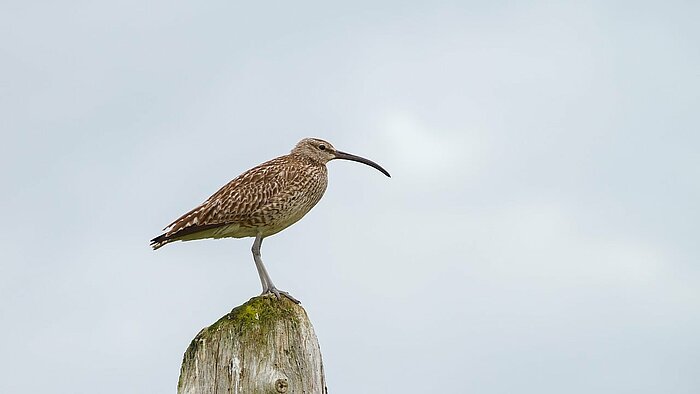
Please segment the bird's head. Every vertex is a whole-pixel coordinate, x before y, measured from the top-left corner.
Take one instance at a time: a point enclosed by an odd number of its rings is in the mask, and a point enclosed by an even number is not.
[[[305,138],[298,143],[292,151],[292,154],[296,154],[307,157],[324,164],[334,159],[341,159],[359,162],[373,167],[390,178],[390,174],[378,164],[372,161],[359,156],[339,151],[335,149],[332,144],[324,140],[316,138]]]

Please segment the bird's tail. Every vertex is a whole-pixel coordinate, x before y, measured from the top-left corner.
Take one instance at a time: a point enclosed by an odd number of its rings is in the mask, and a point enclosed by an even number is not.
[[[150,246],[154,249],[152,250],[156,250],[161,247],[172,241],[172,239],[166,234],[168,233],[165,233],[151,240],[150,241]]]

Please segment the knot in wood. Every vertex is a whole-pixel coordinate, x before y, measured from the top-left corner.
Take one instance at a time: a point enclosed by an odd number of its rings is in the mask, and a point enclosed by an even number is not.
[[[275,387],[277,392],[280,393],[286,393],[288,389],[288,383],[286,379],[278,379],[275,383]]]

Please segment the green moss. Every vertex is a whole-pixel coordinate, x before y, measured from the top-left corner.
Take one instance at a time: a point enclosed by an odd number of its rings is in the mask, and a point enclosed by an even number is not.
[[[260,296],[249,299],[249,301],[235,308],[229,313],[210,326],[202,330],[195,338],[193,342],[207,338],[211,338],[214,334],[222,330],[231,331],[241,335],[256,332],[261,335],[265,335],[270,330],[274,327],[274,324],[282,322],[290,323],[296,327],[298,323],[298,317],[295,308],[301,308],[286,298],[278,300],[272,296]]]
[[[297,305],[286,299],[278,300],[272,297],[266,296],[254,297],[244,304],[232,310],[227,316],[231,320],[237,325],[243,328],[257,325],[262,326],[266,326],[275,321],[282,319],[288,319],[295,316],[293,308]]]

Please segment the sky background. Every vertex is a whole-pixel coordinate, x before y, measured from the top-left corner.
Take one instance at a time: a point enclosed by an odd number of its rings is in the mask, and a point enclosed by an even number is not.
[[[374,159],[392,173],[392,178],[353,162],[329,162],[329,186],[322,201],[300,222],[264,242],[262,256],[275,283],[301,300],[316,328],[330,393],[700,393],[700,3],[691,1],[639,2],[458,2],[356,1],[351,2],[7,1],[0,4],[0,195],[4,224],[0,230],[0,393],[174,393],[183,353],[196,332],[261,291],[247,239],[176,243],[154,252],[147,244],[166,225],[246,169],[287,152],[303,137],[321,137],[342,150]]]

